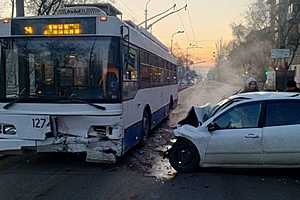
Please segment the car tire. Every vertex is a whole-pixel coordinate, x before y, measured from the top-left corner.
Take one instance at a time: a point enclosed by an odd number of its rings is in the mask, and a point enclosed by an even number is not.
[[[177,172],[182,173],[191,173],[197,171],[199,168],[200,157],[197,149],[194,144],[184,139],[178,139],[175,144],[174,144],[170,150],[168,155],[169,161],[171,165]]]

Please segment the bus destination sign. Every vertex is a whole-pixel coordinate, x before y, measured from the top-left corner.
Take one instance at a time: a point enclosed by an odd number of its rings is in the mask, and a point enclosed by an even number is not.
[[[70,19],[66,18],[64,19],[19,19],[13,20],[12,25],[12,35],[29,36],[39,35],[40,36],[62,36],[88,34],[96,34],[96,18],[76,18]]]

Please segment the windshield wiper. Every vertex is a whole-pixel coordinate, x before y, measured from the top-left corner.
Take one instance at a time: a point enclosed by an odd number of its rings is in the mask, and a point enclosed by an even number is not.
[[[58,100],[62,102],[79,103],[83,103],[98,109],[101,110],[106,110],[106,107],[100,106],[86,101],[77,99],[68,99],[64,100]],[[4,106],[3,105],[3,109],[7,110],[15,104],[24,100],[26,99],[24,98],[19,98],[17,99],[16,99],[8,103]]]
[[[23,99],[24,98],[19,98],[17,99],[12,101],[3,106],[3,109],[7,110],[15,104],[22,101]]]
[[[26,89],[27,88],[23,88],[19,95],[19,98],[12,101],[8,103],[4,106],[3,105],[3,109],[7,110],[15,104],[19,102],[20,102],[26,98],[23,98],[21,97],[25,91]]]
[[[64,100],[59,100],[62,102],[78,103],[83,103],[96,108],[100,110],[106,110],[106,107],[94,104],[95,103],[91,103],[87,101],[76,99],[68,99]]]

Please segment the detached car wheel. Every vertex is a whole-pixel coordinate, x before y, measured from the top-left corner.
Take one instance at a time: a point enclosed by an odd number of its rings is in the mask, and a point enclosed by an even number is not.
[[[200,157],[197,148],[192,143],[188,141],[183,139],[179,139],[172,147],[169,151],[168,155],[169,161],[171,165],[177,172],[184,173],[189,173],[197,171],[199,167]]]

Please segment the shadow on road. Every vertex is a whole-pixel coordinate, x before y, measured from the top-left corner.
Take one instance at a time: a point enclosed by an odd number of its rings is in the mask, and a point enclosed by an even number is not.
[[[246,176],[259,177],[263,176],[266,177],[287,177],[296,179],[300,179],[300,169],[296,168],[283,168],[279,169],[271,168],[265,168],[261,169],[257,168],[250,169],[230,168],[202,168],[196,173],[191,174],[194,176],[200,176],[204,174],[226,175]]]

